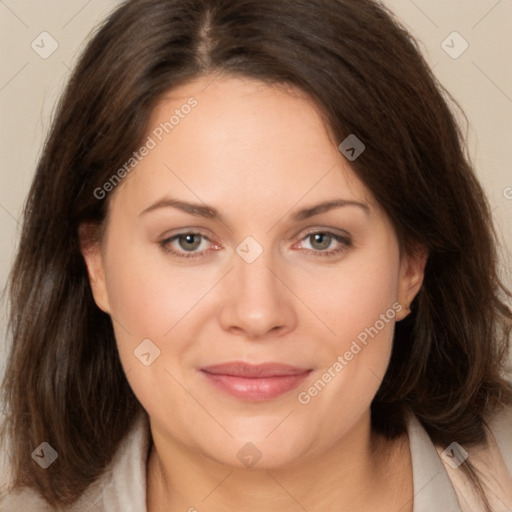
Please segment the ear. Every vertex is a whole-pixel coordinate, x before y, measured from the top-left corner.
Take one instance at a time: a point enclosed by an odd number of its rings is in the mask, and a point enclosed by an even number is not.
[[[428,253],[427,248],[419,247],[409,254],[403,254],[401,258],[400,269],[400,273],[398,287],[398,302],[404,307],[396,315],[396,320],[399,321],[409,315],[411,303],[419,291],[423,283],[425,267],[428,257]]]
[[[81,253],[84,258],[94,299],[98,307],[103,311],[109,315],[110,309],[106,285],[104,262],[101,247],[101,243],[98,234],[100,228],[96,225],[91,223],[82,223],[79,227],[78,232],[79,236]]]

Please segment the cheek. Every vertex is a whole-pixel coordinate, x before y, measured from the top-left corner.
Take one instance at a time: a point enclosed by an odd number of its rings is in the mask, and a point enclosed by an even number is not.
[[[170,264],[170,258],[156,244],[142,241],[127,229],[123,230],[119,229],[117,236],[109,241],[107,264],[107,290],[112,313],[134,337],[153,337],[160,339],[196,305],[212,285],[216,276],[211,270],[204,268],[197,270]]]
[[[379,387],[389,362],[396,314],[402,307],[396,302],[399,273],[399,251],[392,239],[383,237],[382,242],[367,250],[355,252],[328,275],[318,275],[316,283],[323,284],[322,289],[316,287],[306,296],[306,288],[302,289],[302,297],[306,297],[311,308],[316,310],[331,332],[326,334],[317,348],[321,364],[316,376],[316,380],[298,396],[298,401],[312,411],[331,410],[343,415],[349,422],[356,419],[369,405]]]
[[[173,360],[179,367],[190,344],[187,336],[176,336],[182,321],[186,321],[187,315],[207,290],[197,289],[191,282],[190,277],[165,263],[165,258],[155,256],[156,251],[124,243],[117,244],[112,241],[108,259],[107,286],[110,307],[120,359],[131,387],[140,402],[150,414],[157,416],[161,410],[168,410],[171,404],[175,407],[180,393],[168,372],[175,373],[168,361]]]
[[[208,305],[209,292],[221,276],[218,269],[208,266],[193,268],[171,264],[167,255],[154,245],[137,241],[128,234],[124,238],[117,234],[109,243],[107,265],[107,288],[110,307],[120,358],[131,386],[141,402],[148,405],[156,404],[160,399],[153,390],[169,388],[170,377],[164,370],[174,372],[173,368],[180,368],[188,365],[187,355],[191,350],[191,340],[201,337],[197,331],[206,313],[204,307]],[[150,366],[144,366],[144,358],[138,358],[149,352]],[[153,353],[158,356],[153,360]]]
[[[179,277],[179,272],[171,281],[161,267],[163,262],[157,260],[151,251],[141,245],[119,230],[109,241],[107,262],[106,283],[111,315],[114,327],[116,339],[121,359],[127,373],[132,369],[138,369],[130,375],[133,379],[144,366],[136,359],[138,347],[149,339],[154,346],[149,343],[150,352],[157,354],[162,350],[165,336],[186,312],[185,307],[190,303],[189,296],[193,293]],[[155,358],[155,363],[151,363],[153,370],[160,360]],[[173,347],[179,353],[179,346],[173,343]],[[148,367],[144,375],[149,375]]]
[[[331,349],[338,353],[349,348],[351,341],[360,337],[363,341],[369,329],[374,334],[375,324],[378,331],[382,331],[382,339],[391,337],[397,308],[401,308],[396,304],[399,274],[399,251],[393,238],[382,236],[372,245],[348,254],[338,265],[331,267],[319,267],[305,279],[299,277],[295,284],[298,294],[312,311],[322,320],[327,329],[327,343]]]

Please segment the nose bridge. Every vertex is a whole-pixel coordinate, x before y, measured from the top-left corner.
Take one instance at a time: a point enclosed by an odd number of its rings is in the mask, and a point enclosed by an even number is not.
[[[237,246],[233,270],[230,274],[229,289],[226,294],[221,317],[224,329],[244,330],[248,337],[261,337],[271,330],[278,328],[285,330],[292,327],[295,322],[295,316],[289,292],[279,278],[279,271],[275,269],[275,258],[272,250],[265,248],[252,237],[247,237]]]
[[[246,236],[235,248],[236,255],[234,259],[234,263],[236,268],[235,272],[237,275],[238,279],[246,280],[248,283],[252,281],[260,282],[268,278],[269,268],[273,266],[275,258],[273,253],[271,237],[267,237],[263,240],[264,235],[259,235],[258,238],[261,243],[253,236]]]
[[[253,295],[252,300],[256,299],[260,295],[269,295],[266,300],[270,300],[281,294],[278,288],[279,282],[276,276],[276,271],[272,268],[273,259],[270,251],[266,251],[253,261],[249,263],[242,258],[236,264],[235,272],[236,278],[240,284],[241,291],[248,291]]]
[[[237,251],[239,258],[235,265],[235,276],[237,291],[239,294],[239,300],[243,303],[245,307],[253,308],[255,311],[266,305],[268,309],[275,307],[282,297],[282,292],[279,281],[276,277],[275,270],[272,270],[274,260],[271,248],[265,249],[251,239],[243,242],[238,246]]]

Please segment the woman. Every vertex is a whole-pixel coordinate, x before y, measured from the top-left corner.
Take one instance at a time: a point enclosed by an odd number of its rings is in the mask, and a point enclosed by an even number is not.
[[[512,506],[512,389],[506,369],[512,314],[504,299],[511,296],[498,278],[495,238],[487,201],[465,156],[460,134],[442,92],[409,36],[383,7],[371,0],[228,1],[194,0],[129,0],[118,8],[94,36],[80,60],[63,97],[28,197],[20,246],[10,281],[12,347],[2,391],[8,412],[4,426],[12,475],[4,487],[3,510],[214,511],[368,511],[505,511]]]

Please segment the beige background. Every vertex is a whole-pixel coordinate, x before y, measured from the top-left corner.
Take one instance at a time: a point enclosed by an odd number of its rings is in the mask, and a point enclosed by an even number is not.
[[[512,69],[510,53],[512,46],[512,0],[385,0],[384,4],[390,7],[421,42],[424,53],[438,77],[464,109],[470,122],[468,134],[470,154],[487,191],[496,221],[504,242],[503,256],[509,259],[502,267],[509,269],[512,250],[512,176],[509,152],[512,145]],[[92,29],[119,2],[100,0],[0,0],[0,54],[2,65],[0,69],[0,151],[1,163],[0,186],[0,289],[4,288],[20,230],[18,220],[33,174],[44,136],[47,132],[53,107],[79,52]],[[5,363],[5,304],[2,304],[0,323],[0,377]],[[44,60],[31,46],[33,40],[41,52],[51,49],[49,36],[39,36],[44,32],[49,33],[59,47]],[[440,46],[445,39],[448,51],[455,55],[468,44],[467,50],[457,58],[453,58]],[[456,30],[463,38],[450,36]],[[507,282],[512,286],[512,276],[508,273]]]

